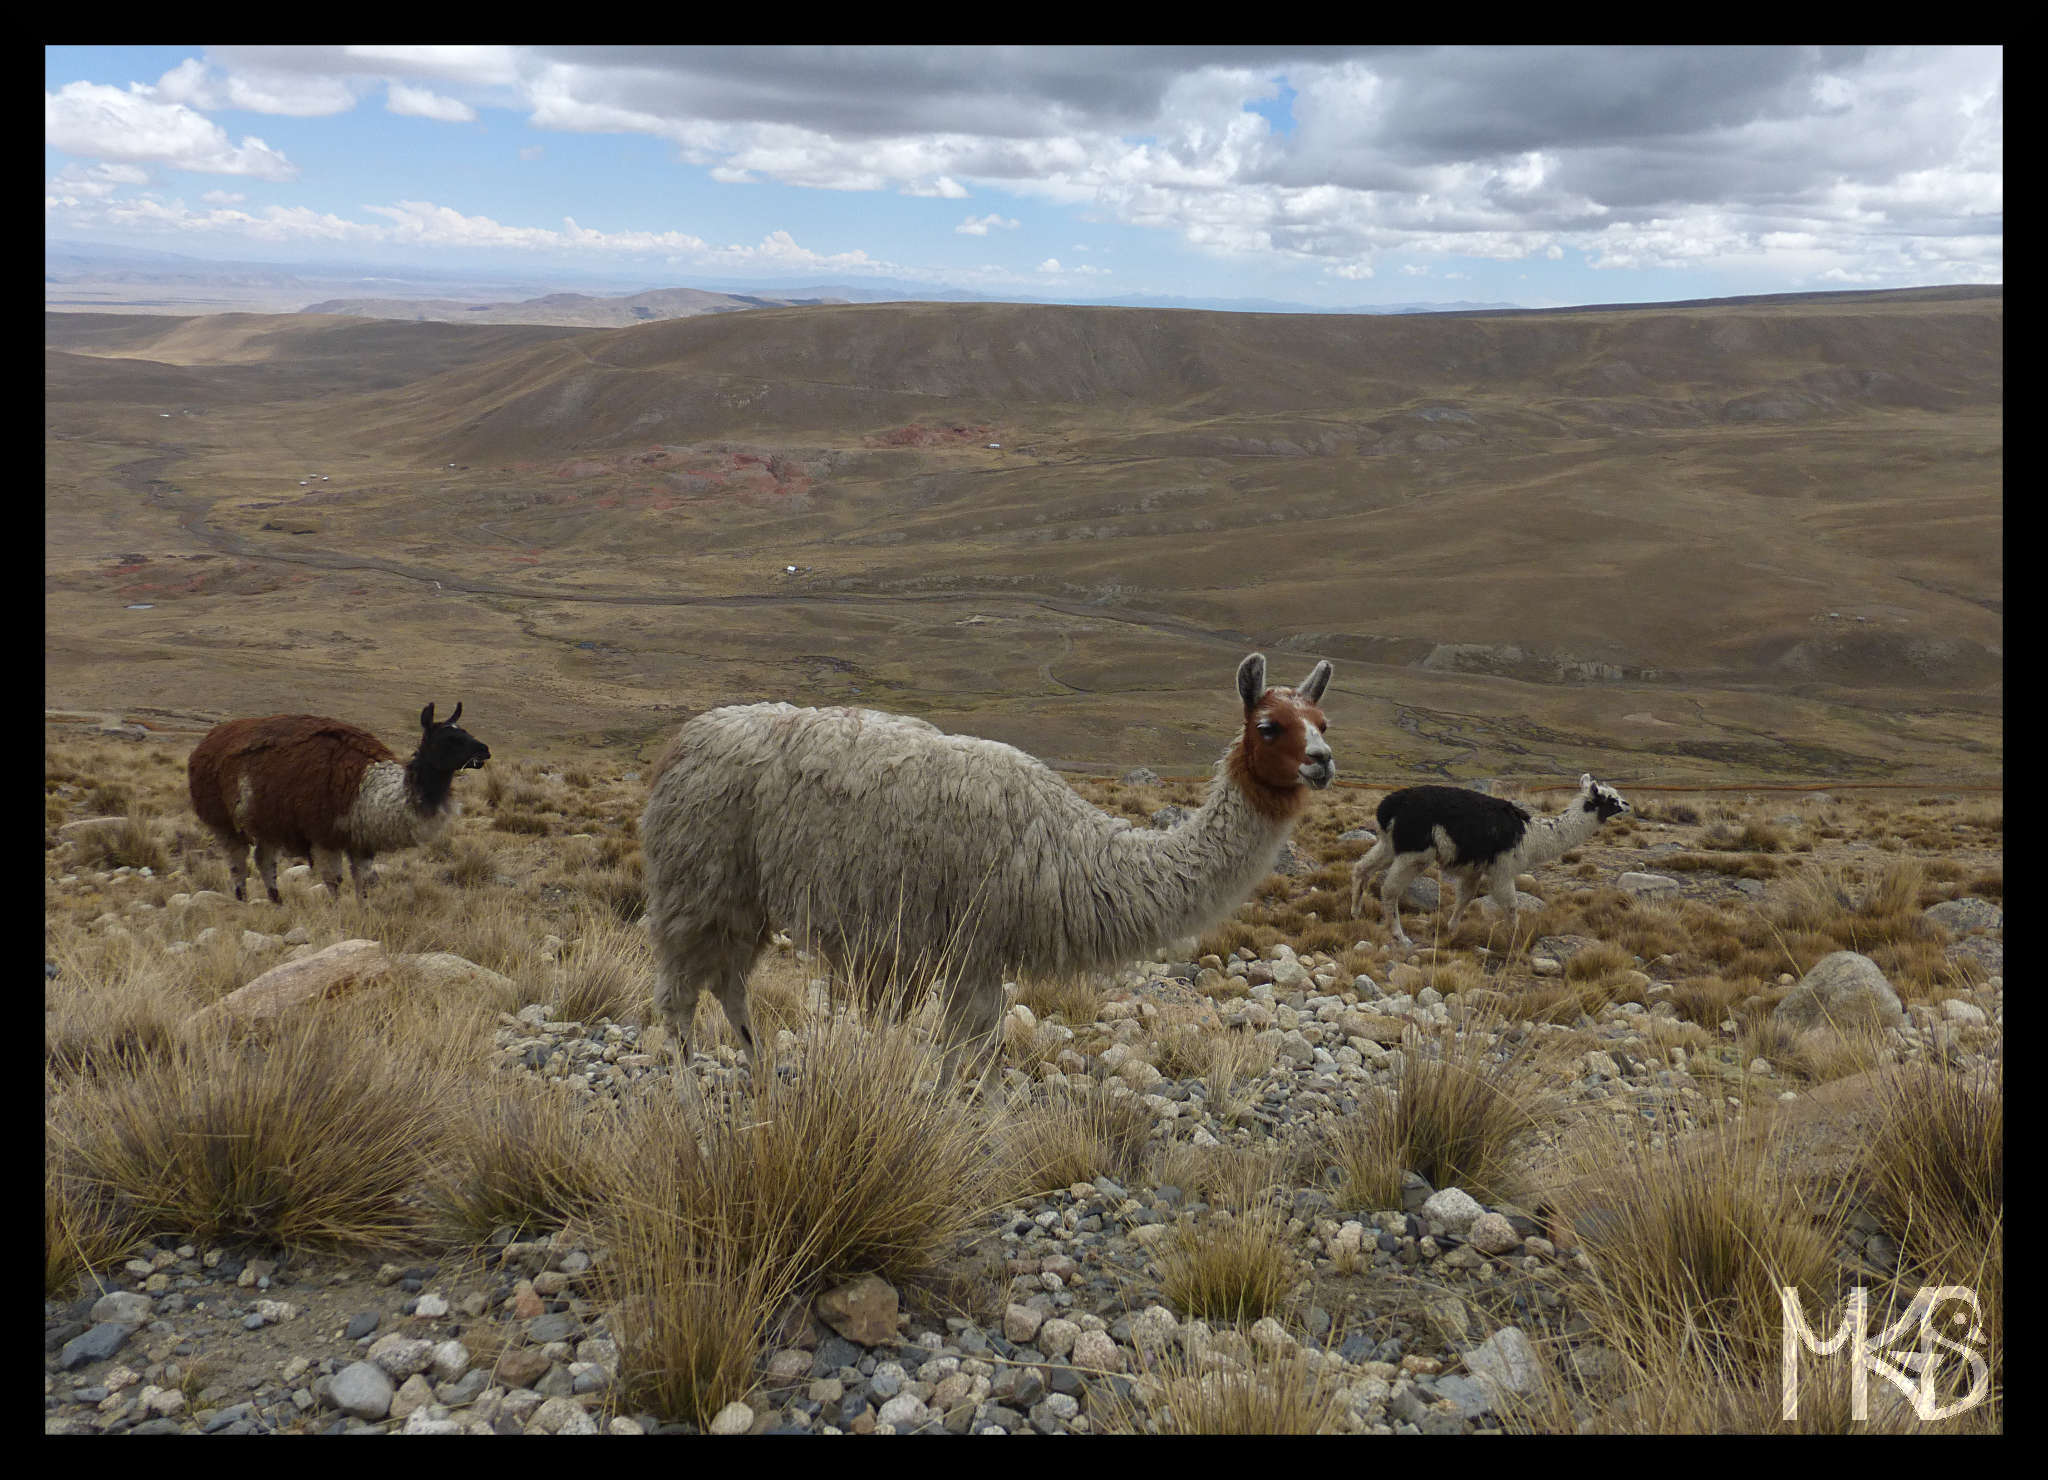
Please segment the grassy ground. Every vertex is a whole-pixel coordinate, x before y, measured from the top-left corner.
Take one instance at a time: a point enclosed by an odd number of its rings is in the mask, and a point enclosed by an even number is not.
[[[1377,792],[1331,793],[1296,831],[1299,872],[1274,876],[1185,958],[1204,967],[1165,998],[1098,981],[1024,982],[1007,1028],[1006,1061],[1041,1088],[993,1115],[959,1113],[924,1035],[827,1012],[821,964],[773,950],[752,983],[756,1026],[787,1071],[758,1097],[701,1127],[650,1077],[600,1097],[501,1068],[495,1035],[525,1007],[587,1024],[644,1025],[650,983],[635,827],[645,783],[614,755],[580,750],[499,762],[457,785],[467,813],[440,845],[388,859],[367,906],[288,875],[282,907],[226,901],[227,868],[183,802],[185,744],[55,733],[46,746],[46,1290],[63,1293],[150,1241],[316,1250],[367,1269],[403,1254],[478,1257],[496,1231],[578,1228],[610,1252],[599,1286],[619,1345],[619,1408],[701,1423],[758,1389],[769,1334],[836,1280],[870,1270],[996,1324],[1013,1292],[980,1243],[997,1211],[1094,1178],[1195,1190],[1215,1211],[1149,1247],[1149,1279],[1180,1319],[1216,1333],[1169,1351],[1100,1422],[1142,1429],[1342,1428],[1346,1402],[1378,1377],[1339,1367],[1296,1339],[1310,1304],[1358,1328],[1403,1309],[1479,1340],[1498,1325],[1529,1325],[1543,1377],[1506,1422],[1535,1430],[1776,1431],[1778,1285],[1796,1286],[1823,1312],[1854,1276],[1895,1309],[1919,1283],[1969,1283],[1995,1311],[2002,1301],[2002,1082],[1945,1065],[2002,1063],[2002,1028],[1961,1026],[1931,1055],[1880,1034],[1785,1033],[1769,1013],[1799,974],[1832,950],[1862,950],[1881,965],[1911,1011],[1985,1000],[1983,966],[1948,950],[1921,910],[1958,895],[2002,900],[2002,801],[1931,793],[1656,794],[1537,877],[1518,942],[1477,906],[1452,938],[1411,912],[1419,951],[1395,954],[1385,921],[1349,917],[1348,872]],[[1332,1008],[1350,1053],[1383,1037],[1399,1069],[1352,1114],[1276,1131],[1258,1117],[1258,1092],[1278,1071],[1254,978],[1220,968],[1284,942],[1336,995],[1357,974],[1447,1005],[1444,1020],[1378,1017],[1365,999]],[[1539,1215],[1555,1258],[1518,1257],[1475,1286],[1374,1274],[1373,1219],[1398,1218],[1405,1172]],[[378,987],[258,1034],[194,1015],[293,951],[361,937],[399,953],[450,952],[487,970],[457,990],[405,960]],[[1619,1049],[1605,1023],[1633,1023],[1632,1050],[1711,1090],[1686,1102],[1588,1097],[1588,1055]],[[1124,1089],[1164,1075],[1205,1079],[1223,1144],[1175,1139]],[[1868,1126],[1849,1156],[1800,1155],[1791,1112],[1833,1092],[1855,1099]],[[1078,781],[1092,802],[1134,820],[1198,796],[1195,784]],[[1645,901],[1613,886],[1632,867],[1679,877],[1677,895]],[[1846,1427],[1846,1395],[1816,1386],[1800,1427]],[[1881,1277],[1842,1253],[1877,1235],[1896,1251]],[[700,1017],[697,1046],[732,1060],[721,1013]],[[1329,1188],[1338,1212],[1326,1221],[1293,1212],[1304,1189]],[[2002,1400],[1948,1426],[2002,1426]],[[1553,969],[1556,937],[1586,938]]]

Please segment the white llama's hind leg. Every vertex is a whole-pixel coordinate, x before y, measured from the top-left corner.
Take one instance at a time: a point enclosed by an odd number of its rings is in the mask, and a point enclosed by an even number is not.
[[[655,981],[653,1003],[657,1017],[667,1029],[677,1060],[677,1074],[685,1078],[689,1077],[689,1041],[701,985],[692,942],[678,942],[661,929],[658,923],[652,933]]]
[[[1350,910],[1353,918],[1360,918],[1369,886],[1370,876],[1387,863],[1393,852],[1390,839],[1383,834],[1368,852],[1352,864]]]
[[[1450,897],[1447,909],[1441,891],[1439,898],[1439,916],[1443,936],[1450,937],[1472,897],[1474,878],[1469,870],[1462,868],[1441,870],[1441,884],[1448,886]]]
[[[1517,892],[1513,870],[1504,868],[1493,880],[1490,897],[1496,909],[1506,923],[1508,935],[1508,949],[1512,951],[1515,944],[1518,920]]]
[[[747,984],[754,965],[771,940],[764,926],[753,941],[745,942],[738,936],[731,937],[712,953],[712,989],[747,1056],[750,1071],[758,1073],[761,1056],[751,1024],[747,995]]]
[[[1003,1098],[1000,1025],[1004,1003],[1000,980],[950,984],[943,1009],[943,1030],[950,1043],[939,1078],[942,1089],[951,1086],[963,1056],[976,1073],[976,1089],[970,1093],[993,1107],[1000,1107]]]
[[[1386,917],[1390,920],[1396,941],[1405,946],[1412,944],[1400,921],[1400,901],[1412,881],[1430,861],[1431,854],[1419,852],[1399,855],[1389,867],[1380,890],[1380,896]]]

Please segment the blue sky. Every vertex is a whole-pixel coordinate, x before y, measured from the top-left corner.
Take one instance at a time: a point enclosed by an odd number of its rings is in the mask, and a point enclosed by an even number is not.
[[[1280,300],[1326,306],[1478,300],[1544,306],[1821,289],[2002,281],[2002,48],[959,48],[54,47],[46,49],[46,236],[242,259],[352,261],[537,278],[595,274],[624,283],[905,281],[987,294],[1085,300],[1137,294]]]

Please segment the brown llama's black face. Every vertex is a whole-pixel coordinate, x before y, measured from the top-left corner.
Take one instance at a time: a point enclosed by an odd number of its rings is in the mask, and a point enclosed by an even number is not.
[[[433,717],[435,706],[430,702],[421,713],[422,737],[418,753],[423,761],[434,769],[451,773],[460,769],[481,768],[490,758],[490,748],[456,725],[463,706],[459,702],[448,720],[436,723]]]

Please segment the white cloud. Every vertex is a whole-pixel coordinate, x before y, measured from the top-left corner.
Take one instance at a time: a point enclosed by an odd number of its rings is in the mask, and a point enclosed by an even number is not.
[[[183,104],[156,101],[140,92],[75,81],[45,97],[46,145],[68,154],[113,161],[158,163],[195,172],[251,176],[276,182],[296,178],[297,168],[257,137],[247,136],[235,147],[217,125]]]
[[[201,200],[209,204],[220,206],[230,206],[242,204],[247,198],[246,193],[221,190],[211,190],[201,194]]]
[[[1372,278],[1379,257],[1562,261],[1567,247],[1598,267],[1647,271],[1681,268],[1837,280],[1995,280],[2002,270],[2003,56],[2001,47],[1034,47],[436,47],[218,46],[127,92],[76,82],[45,98],[48,143],[81,159],[290,180],[294,166],[254,137],[235,147],[203,112],[231,108],[308,117],[344,110],[381,84],[393,110],[467,120],[481,107],[518,108],[531,128],[653,136],[716,181],[952,199],[1000,190],[1072,210],[1084,219],[1151,228],[1211,256],[1317,268],[1340,280]],[[50,181],[52,198],[88,205],[122,182],[82,174]],[[982,236],[1015,224],[994,213],[965,219],[954,232]],[[1281,130],[1256,110],[1284,96],[1292,122]],[[540,230],[495,224],[447,229],[493,236]],[[773,255],[772,239],[720,252]]]
[[[88,164],[67,164],[50,180],[49,190],[59,196],[74,201],[78,199],[103,199],[111,196],[123,185],[146,185],[150,178],[147,171],[135,165],[103,163]]]
[[[542,158],[545,152],[545,146],[538,145],[519,148],[518,153],[519,160],[530,162]]]
[[[477,116],[474,109],[457,100],[441,96],[425,89],[394,81],[387,85],[387,110],[395,114],[421,117],[443,122],[472,122]]]
[[[190,58],[164,74],[153,87],[134,83],[132,90],[157,100],[212,111],[231,108],[276,115],[312,117],[326,116],[348,111],[357,102],[356,91],[347,78],[262,69],[238,71],[218,76],[201,60]]]
[[[1022,224],[1016,219],[1006,219],[994,212],[985,217],[968,217],[953,229],[956,234],[987,236],[992,229],[1015,230]]]
[[[1057,273],[1063,271],[1058,258],[1048,258],[1040,263],[1037,270],[1042,273]]]

